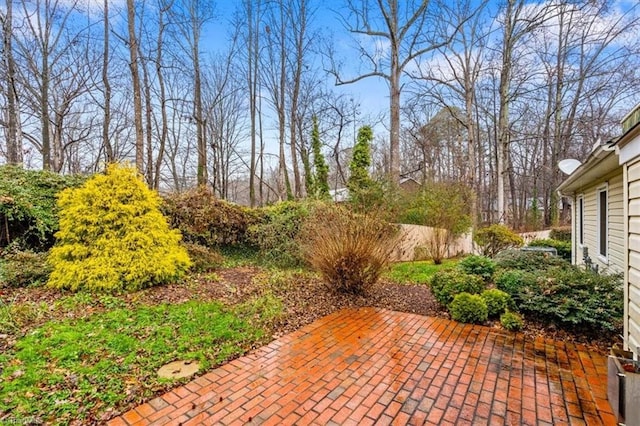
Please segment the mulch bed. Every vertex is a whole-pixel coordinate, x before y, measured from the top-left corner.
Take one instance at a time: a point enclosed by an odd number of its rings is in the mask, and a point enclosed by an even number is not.
[[[371,306],[429,316],[448,317],[448,313],[436,302],[427,286],[399,284],[385,281],[380,282],[361,295],[339,294],[328,289],[319,278],[307,273],[288,273],[278,283],[267,286],[283,301],[284,315],[277,321],[270,325],[273,338],[286,334],[342,308]],[[192,276],[185,282],[150,288],[139,292],[117,296],[127,305],[141,304],[180,303],[193,299],[206,301],[215,300],[231,305],[247,301],[262,294],[270,277],[270,272],[257,267],[247,266],[220,270],[215,273]],[[527,320],[523,332],[528,338],[543,336],[564,341],[584,344],[590,349],[603,354],[607,354],[614,336],[593,336],[582,334],[572,334],[538,322]],[[52,306],[64,293],[44,288],[0,288],[0,302],[5,304],[30,302],[43,303]],[[98,303],[88,308],[84,306],[75,311],[52,309],[45,315],[30,322],[21,333],[48,320],[87,316],[107,309]],[[18,336],[0,335],[0,350],[5,350],[12,346]],[[487,324],[500,329],[499,322]]]

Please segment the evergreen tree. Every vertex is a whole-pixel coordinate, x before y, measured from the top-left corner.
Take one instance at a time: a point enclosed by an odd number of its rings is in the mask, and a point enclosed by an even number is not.
[[[318,122],[315,116],[313,118],[313,128],[311,137],[312,139],[312,148],[314,160],[315,175],[313,179],[313,195],[318,198],[325,199],[329,199],[329,189],[328,178],[329,168],[321,151],[321,145]]]
[[[51,249],[48,260],[53,269],[48,282],[48,286],[60,289],[104,291],[131,291],[180,279],[191,264],[186,250],[180,245],[181,235],[178,230],[171,230],[160,210],[161,199],[158,194],[148,188],[134,168],[115,164],[108,166],[105,174],[95,175],[81,187],[61,191],[58,201],[60,225],[55,246]]]
[[[363,126],[358,130],[357,141],[353,149],[352,159],[349,165],[350,174],[347,185],[352,197],[358,193],[371,187],[372,181],[369,175],[369,169],[371,162],[370,144],[373,139],[373,133],[371,127],[367,126]]]

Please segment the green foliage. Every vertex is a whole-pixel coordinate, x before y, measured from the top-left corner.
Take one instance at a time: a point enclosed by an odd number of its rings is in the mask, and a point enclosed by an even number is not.
[[[390,270],[386,276],[389,279],[395,282],[399,283],[428,284],[435,273],[444,269],[451,269],[456,265],[458,261],[454,259],[446,259],[440,264],[436,264],[432,261],[423,261],[401,262],[393,263]]]
[[[214,270],[220,267],[224,263],[224,259],[220,253],[215,250],[199,244],[191,243],[183,243],[183,245],[187,251],[189,257],[193,263],[191,269],[196,272],[206,272]]]
[[[496,265],[494,261],[486,256],[471,255],[468,256],[458,263],[458,267],[464,272],[468,274],[478,275],[478,276],[482,277],[485,282],[489,282],[492,278],[496,268]]]
[[[507,330],[512,331],[518,331],[522,329],[524,325],[524,322],[521,316],[517,313],[509,311],[507,311],[500,316],[500,322],[503,327]]]
[[[162,207],[163,212],[168,218],[171,227],[180,230],[185,241],[213,248],[219,248],[226,246],[243,245],[246,240],[246,233],[249,226],[255,222],[255,216],[251,210],[216,198],[212,192],[205,187],[201,186],[183,193],[170,195],[165,198]]]
[[[388,190],[383,182],[377,182],[370,177],[369,170],[371,163],[371,151],[370,146],[373,139],[373,132],[370,126],[363,126],[358,131],[356,144],[354,146],[351,161],[349,165],[350,175],[347,183],[347,187],[349,191],[349,201],[354,209],[361,213],[365,213],[373,209],[377,209],[381,206],[385,204],[385,200]]]
[[[350,174],[347,186],[351,193],[355,193],[362,189],[367,188],[372,182],[369,173],[369,168],[371,165],[371,160],[370,145],[373,139],[373,132],[370,126],[363,126],[358,130],[357,141],[353,149],[352,159],[349,165]]]
[[[497,288],[509,294],[518,306],[522,301],[521,297],[525,294],[524,289],[536,286],[537,276],[534,272],[512,269],[514,270],[503,270],[497,273],[495,279],[495,283]]]
[[[433,294],[436,299],[441,305],[446,306],[450,304],[455,295],[464,292],[474,294],[480,294],[485,288],[485,284],[482,278],[476,275],[470,275],[458,270],[442,270],[434,274],[431,280],[430,286]]]
[[[531,241],[528,245],[534,247],[551,247],[556,249],[558,256],[570,262],[571,262],[572,249],[572,245],[571,241],[563,241],[552,239],[539,239]]]
[[[287,201],[258,209],[258,221],[247,229],[247,240],[249,244],[258,249],[262,261],[273,265],[287,267],[299,266],[303,262],[298,239],[298,235],[303,224],[308,216],[312,204],[305,202]]]
[[[433,182],[424,185],[421,191],[404,195],[402,202],[402,211],[398,218],[401,223],[413,224],[446,229],[454,239],[468,231],[471,225],[471,218],[469,208],[469,201],[471,194],[468,187],[460,183],[440,182]]]
[[[2,258],[0,258],[0,287],[23,287],[44,284],[48,279],[51,269],[47,262],[47,253],[43,252],[23,251],[14,249],[3,254]]]
[[[181,237],[178,230],[170,230],[166,220],[159,209],[160,197],[147,187],[131,166],[109,165],[104,175],[96,175],[79,188],[65,190],[59,195],[60,229],[56,235],[57,243],[50,251],[49,262],[53,268],[47,285],[55,288],[76,290],[85,289],[92,291],[130,291],[177,280],[182,276],[191,264],[186,251],[179,243]]]
[[[194,360],[199,362],[201,372],[245,352],[263,339],[264,331],[239,318],[216,302],[191,301],[180,305],[139,306],[134,309],[117,309],[85,318],[47,323],[19,339],[11,351],[0,354],[0,412],[8,412],[20,419],[35,415],[45,423],[67,424],[74,422],[85,424],[100,423],[99,418],[91,418],[90,413],[98,416],[108,410],[121,410],[145,398],[149,398],[172,385],[164,379],[158,379],[155,373],[159,367],[176,360]]]
[[[613,332],[619,330],[622,324],[623,308],[623,300],[622,277],[618,275],[600,275],[571,266],[566,268],[556,268],[548,270],[542,279],[538,279],[520,290],[520,309],[544,321],[555,323],[565,328],[594,332]]]
[[[421,225],[434,228],[430,238],[423,243],[429,257],[437,263],[442,261],[451,243],[458,237],[470,229],[471,223],[471,217],[469,209],[469,200],[472,195],[468,187],[458,183],[434,182],[427,185],[420,191],[416,193],[405,194],[402,203],[402,211],[397,220],[402,223]]]
[[[360,215],[338,205],[328,205],[316,208],[305,225],[300,239],[303,254],[308,263],[319,273],[331,288],[341,292],[355,294],[362,293],[375,283],[388,266],[390,255],[395,248],[398,241],[398,228],[372,215]]]
[[[308,194],[311,196],[320,199],[330,199],[328,179],[329,168],[321,151],[321,144],[317,118],[314,115],[313,120],[313,128],[311,137],[312,143],[312,149],[314,160],[315,175],[312,180],[311,192]]]
[[[471,294],[463,292],[456,295],[449,306],[449,311],[453,320],[465,323],[476,323],[480,324],[486,321],[488,317],[488,309],[485,300],[477,294]]]
[[[64,189],[79,186],[84,181],[84,177],[74,176],[63,176],[52,172],[27,170],[14,166],[0,166],[0,247],[5,247],[10,244],[16,249],[23,250],[45,251],[54,244],[54,234],[58,229],[58,209],[56,203],[56,195]]]
[[[495,317],[500,315],[510,308],[513,308],[513,301],[511,297],[508,293],[498,289],[489,289],[482,292],[481,296],[485,301],[488,309],[488,313],[489,317]]]
[[[493,257],[501,251],[510,248],[523,246],[524,241],[520,236],[504,225],[494,224],[487,227],[483,228],[477,230],[474,236],[474,241],[480,248],[483,255]]]
[[[508,262],[503,262],[512,267],[522,266],[523,270],[513,269],[504,269],[496,274],[496,286],[511,295],[519,310],[533,317],[571,331],[577,330],[589,333],[596,333],[617,331],[622,324],[623,308],[622,276],[618,275],[601,275],[570,265],[565,261],[553,256],[544,257],[540,256],[529,257],[533,254],[540,255],[540,253],[527,253],[526,257],[520,256],[515,262],[512,256],[508,256]],[[541,262],[535,267],[536,261],[555,259],[552,265]],[[527,263],[525,259],[531,259],[531,263]]]
[[[524,271],[535,272],[545,271],[550,268],[557,267],[565,267],[570,266],[568,262],[560,257],[556,256],[552,256],[546,253],[516,250],[506,250],[499,253],[494,259],[498,268],[505,269],[516,269]]]
[[[562,227],[556,227],[551,229],[550,233],[549,238],[555,240],[568,242],[570,243],[572,239],[572,231],[571,226],[564,226]]]

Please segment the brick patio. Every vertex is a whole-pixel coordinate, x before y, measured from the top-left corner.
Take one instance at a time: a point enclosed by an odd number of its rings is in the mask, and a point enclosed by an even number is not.
[[[615,425],[615,420],[606,397],[606,359],[579,346],[552,340],[525,341],[522,336],[481,326],[466,325],[443,319],[362,307],[336,312],[249,354],[202,376],[111,421],[109,425],[181,424],[186,425],[239,424],[354,424],[515,425]]]

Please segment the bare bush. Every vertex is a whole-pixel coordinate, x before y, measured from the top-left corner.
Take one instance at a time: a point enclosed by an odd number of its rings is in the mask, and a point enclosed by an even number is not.
[[[334,205],[326,205],[316,208],[305,224],[301,233],[301,245],[304,258],[323,278],[331,288],[341,292],[356,294],[364,292],[377,281],[390,262],[390,256],[400,239],[398,227],[381,220],[377,214],[357,214],[343,207]]]

